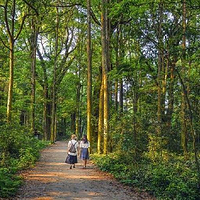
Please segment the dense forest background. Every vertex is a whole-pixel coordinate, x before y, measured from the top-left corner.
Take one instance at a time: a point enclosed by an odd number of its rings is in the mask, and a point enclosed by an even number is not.
[[[66,138],[74,132],[80,139],[83,134],[87,134],[91,144],[91,153],[98,153],[93,157],[102,169],[113,172],[116,176],[125,183],[146,189],[160,198],[167,199],[199,199],[200,173],[199,159],[200,139],[200,36],[200,2],[196,0],[185,1],[155,0],[151,1],[139,0],[91,0],[84,1],[80,0],[0,0],[0,130],[0,155],[1,167],[0,176],[6,176],[10,166],[26,167],[25,160],[30,164],[34,159],[32,155],[36,147],[41,148],[46,140],[53,143],[57,140]],[[0,195],[5,195],[9,193],[6,189]],[[0,185],[5,189],[5,183],[0,181]]]

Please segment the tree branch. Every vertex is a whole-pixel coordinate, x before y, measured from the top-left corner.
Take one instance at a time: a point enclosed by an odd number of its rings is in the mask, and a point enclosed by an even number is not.
[[[39,14],[36,8],[30,4],[30,3],[25,0],[23,0],[31,9],[35,11],[36,15],[39,16]]]
[[[24,23],[27,16],[31,16],[28,14],[27,14],[23,16],[22,23],[21,23],[19,31],[14,40],[14,41],[17,40],[23,28]]]
[[[92,18],[97,25],[101,26],[101,24],[95,15],[92,9],[90,9],[90,14]]]
[[[8,47],[0,36],[0,40],[6,48],[10,50],[9,45]]]

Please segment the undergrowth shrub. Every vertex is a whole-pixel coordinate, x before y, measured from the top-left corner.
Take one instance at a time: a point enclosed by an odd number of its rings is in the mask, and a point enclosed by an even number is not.
[[[170,199],[179,200],[198,200],[200,195],[197,185],[198,181],[197,175],[197,171],[193,162],[186,162],[178,156],[173,160],[167,162],[153,163],[149,160],[145,158],[141,158],[140,162],[135,162],[134,157],[129,155],[126,152],[123,157],[123,153],[114,153],[106,155],[99,155],[95,154],[91,156],[94,162],[101,170],[109,172],[113,174],[118,180],[127,185],[133,186],[142,189],[144,189],[156,197],[161,200],[172,200]]]
[[[22,181],[21,177],[15,175],[15,172],[10,169],[6,168],[0,168],[0,197],[10,197],[14,195],[17,191],[17,190],[21,184],[22,182]]]
[[[0,197],[8,197],[14,195],[22,181],[20,177],[16,175],[18,171],[32,166],[39,157],[39,151],[50,143],[42,141],[35,138],[31,135],[27,129],[17,125],[8,124],[1,126],[0,139]]]

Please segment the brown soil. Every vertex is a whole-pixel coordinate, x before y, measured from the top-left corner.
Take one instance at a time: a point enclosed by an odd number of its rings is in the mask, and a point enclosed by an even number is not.
[[[147,195],[149,194],[136,192],[136,190],[132,188],[126,187],[121,184],[114,179],[110,174],[102,172],[95,167],[91,162],[89,162],[86,169],[83,169],[82,163],[79,159],[79,161],[74,169],[69,169],[69,165],[64,163],[66,155],[66,150],[67,142],[56,142],[55,144],[45,149],[41,152],[41,159],[37,162],[35,167],[23,173],[25,181],[24,185],[21,188],[18,195],[12,200],[21,200],[25,199],[36,200],[52,200],[56,199],[65,200],[80,200],[78,199],[87,200],[131,200],[152,200],[155,199]]]

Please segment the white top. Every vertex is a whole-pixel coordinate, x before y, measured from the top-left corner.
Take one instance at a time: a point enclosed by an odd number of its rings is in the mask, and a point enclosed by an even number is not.
[[[76,156],[78,151],[78,142],[75,140],[73,139],[68,142],[68,154],[72,155],[72,156]],[[69,150],[72,144],[74,145],[75,144],[75,148],[76,148],[76,153],[71,153],[71,152],[69,152]],[[76,144],[75,143],[76,143]]]
[[[80,144],[80,148],[89,148],[90,146],[90,142],[89,141],[86,143],[83,142],[85,141],[81,141]]]

